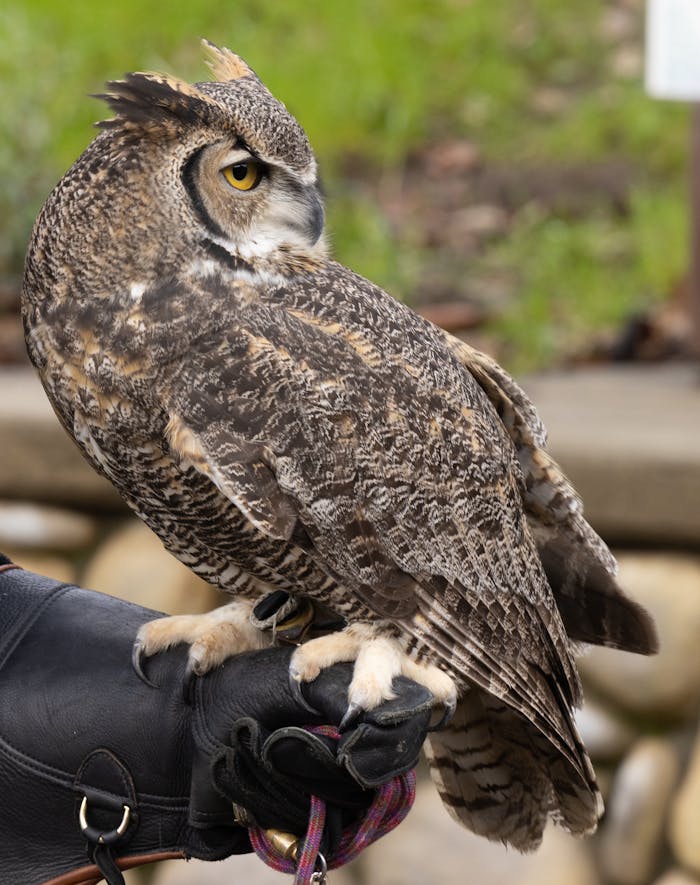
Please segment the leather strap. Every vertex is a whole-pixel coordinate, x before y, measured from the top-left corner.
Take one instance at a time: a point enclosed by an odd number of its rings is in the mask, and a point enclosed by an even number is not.
[[[136,791],[130,772],[117,756],[106,748],[98,748],[89,754],[83,761],[76,776],[76,792],[82,795],[78,822],[82,833],[87,842],[88,857],[94,862],[109,885],[124,885],[124,880],[114,860],[113,851],[121,843],[128,840],[138,825]]]
[[[88,844],[88,855],[104,873],[109,885],[123,885],[123,879],[114,865],[111,853],[112,847],[129,839],[138,824],[136,790],[129,770],[114,753],[105,748],[98,748],[85,757],[77,773],[75,787],[81,802],[78,822],[82,833]]]
[[[109,845],[97,844],[92,849],[90,853],[94,862],[100,871],[107,885],[126,885],[124,878],[116,863]]]
[[[103,875],[96,865],[87,865],[41,883],[41,885],[96,885],[103,880]],[[174,859],[186,859],[187,855],[183,852],[163,852],[159,853],[144,854],[131,857],[120,858],[117,862],[119,870],[125,870],[160,861]]]

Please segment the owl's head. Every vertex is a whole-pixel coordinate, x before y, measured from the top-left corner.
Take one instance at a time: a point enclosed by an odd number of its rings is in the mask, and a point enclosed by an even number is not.
[[[119,264],[120,273],[126,266],[143,280],[151,273],[167,273],[170,267],[181,269],[183,260],[204,260],[208,255],[245,264],[272,261],[279,267],[280,255],[321,260],[325,255],[323,232],[324,213],[318,187],[316,162],[303,129],[240,57],[205,42],[216,82],[188,83],[166,75],[135,72],[108,84],[108,91],[102,96],[114,112],[114,117],[97,125],[103,130],[64,179],[48,202],[50,229],[54,221],[73,233],[69,238],[54,232],[52,247],[84,274],[83,255],[94,265],[97,254],[103,266]]]

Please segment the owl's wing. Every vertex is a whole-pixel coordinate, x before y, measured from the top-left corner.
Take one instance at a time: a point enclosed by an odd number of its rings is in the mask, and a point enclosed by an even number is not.
[[[264,532],[302,547],[339,586],[332,593],[353,593],[378,615],[400,622],[416,655],[428,655],[470,689],[458,708],[457,724],[432,742],[435,778],[455,816],[478,830],[488,803],[490,834],[526,848],[537,844],[541,818],[522,819],[512,831],[508,822],[517,795],[544,783],[540,809],[559,818],[572,832],[589,832],[601,810],[591,766],[571,718],[581,694],[566,635],[523,513],[522,478],[509,434],[486,394],[433,328],[365,282],[340,271],[325,282],[246,299],[244,324],[234,309],[222,317],[199,317],[206,330],[189,343],[178,369],[171,366],[160,396],[169,414],[169,446],[185,467],[199,469]],[[495,756],[474,755],[464,740],[473,734],[478,691],[501,702],[487,708]],[[522,734],[516,727],[511,710],[523,720]],[[449,740],[466,749],[454,753]]]
[[[608,548],[584,517],[582,502],[559,466],[545,450],[546,433],[533,404],[509,375],[489,357],[443,331],[444,339],[450,349],[474,377],[492,402],[512,440],[524,478],[523,501],[531,531],[568,634],[573,639],[649,655],[657,651],[658,643],[653,623],[645,610],[626,596],[616,581],[617,565]]]
[[[591,780],[569,712],[580,700],[580,690],[563,629],[523,516],[519,474],[507,434],[486,396],[430,328],[387,296],[383,315],[371,300],[371,325],[355,316],[329,316],[323,302],[288,297],[248,305],[243,327],[234,321],[217,337],[201,337],[170,381],[164,400],[170,415],[170,444],[185,466],[198,468],[264,532],[299,543],[341,586],[356,594],[380,616],[401,619],[407,630],[452,672],[492,693],[529,720],[565,755],[584,783]],[[353,306],[364,317],[363,289],[355,288]]]

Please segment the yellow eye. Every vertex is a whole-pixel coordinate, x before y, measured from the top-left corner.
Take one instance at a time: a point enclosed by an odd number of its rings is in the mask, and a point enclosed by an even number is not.
[[[237,190],[245,191],[250,190],[257,186],[262,178],[263,168],[261,164],[254,162],[244,162],[231,165],[223,169],[223,174],[229,184]]]

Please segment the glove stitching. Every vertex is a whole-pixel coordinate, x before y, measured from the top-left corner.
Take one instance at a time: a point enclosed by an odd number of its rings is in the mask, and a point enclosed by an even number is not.
[[[16,764],[43,778],[51,781],[60,786],[72,786],[74,775],[30,757],[25,754],[2,736],[0,736],[0,753],[2,753]]]
[[[85,786],[90,786],[88,776],[92,768],[101,765],[105,757],[109,760],[110,774],[116,773],[122,788],[122,794],[131,797],[132,793],[137,793],[132,779],[128,777],[123,769],[125,766],[121,759],[109,749],[104,747],[97,747],[86,756],[77,772],[75,786],[80,788],[84,780]],[[104,791],[119,798],[123,798],[119,794],[115,794],[110,790]]]
[[[73,789],[75,775],[57,768],[48,765],[40,760],[29,757],[0,735],[0,753],[17,765],[29,771],[40,778],[69,789]],[[186,810],[189,805],[189,797],[182,796],[172,797],[155,794],[136,792],[141,806],[157,810],[164,808],[176,810]]]

